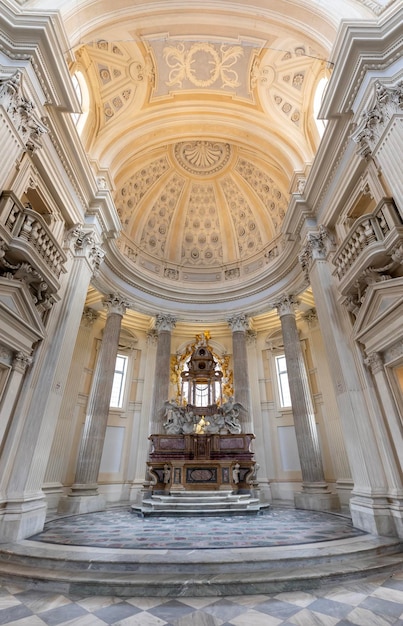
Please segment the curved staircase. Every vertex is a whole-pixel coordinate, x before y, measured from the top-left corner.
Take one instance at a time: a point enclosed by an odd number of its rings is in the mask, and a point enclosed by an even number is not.
[[[281,591],[319,588],[327,583],[394,571],[403,567],[402,547],[399,540],[366,535],[354,538],[298,545],[261,548],[241,548],[190,550],[147,550],[105,549],[49,544],[27,540],[14,544],[0,545],[0,583],[14,583],[28,589],[55,591],[62,594],[132,596],[210,596],[277,593]]]

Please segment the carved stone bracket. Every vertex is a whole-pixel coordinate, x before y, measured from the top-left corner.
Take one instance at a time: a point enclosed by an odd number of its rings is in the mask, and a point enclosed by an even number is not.
[[[18,262],[11,262],[7,257],[8,246],[5,241],[0,241],[0,275],[11,280],[18,280],[25,283],[29,291],[39,313],[42,314],[52,308],[53,305],[56,300],[52,288],[42,274],[29,263],[24,261]]]
[[[15,128],[27,150],[32,153],[37,149],[42,147],[41,140],[41,136],[48,132],[45,124],[35,116],[35,106],[33,102],[26,98],[23,92],[22,79],[22,75],[20,71],[16,71],[11,77],[0,79],[0,103],[6,110]]]
[[[362,121],[358,128],[352,137],[358,146],[358,154],[367,160],[371,158],[374,150],[383,132],[393,115],[399,113],[401,114],[403,109],[403,81],[400,81],[395,88],[387,87],[380,82],[376,82],[375,87],[375,101],[374,106],[364,111],[362,115]]]
[[[241,331],[245,332],[249,330],[249,320],[247,315],[242,313],[237,315],[232,316],[227,319],[227,322],[232,332]]]
[[[176,319],[173,315],[167,314],[157,314],[155,323],[155,327],[158,332],[163,331],[171,331],[175,327],[176,323]]]

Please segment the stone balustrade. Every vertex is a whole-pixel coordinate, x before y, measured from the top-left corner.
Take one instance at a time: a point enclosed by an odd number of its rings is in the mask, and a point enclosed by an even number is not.
[[[333,262],[336,267],[335,274],[340,281],[349,274],[359,272],[373,265],[380,267],[389,263],[396,248],[403,240],[403,219],[392,200],[385,197],[371,214],[364,215],[357,220],[344,241],[334,255]]]
[[[3,235],[8,247],[9,252],[16,261],[24,260],[34,264],[36,269],[51,279],[59,279],[60,275],[64,270],[64,265],[66,261],[66,257],[60,245],[50,230],[42,215],[30,208],[24,207],[20,201],[11,193],[3,192],[0,201],[0,231]]]

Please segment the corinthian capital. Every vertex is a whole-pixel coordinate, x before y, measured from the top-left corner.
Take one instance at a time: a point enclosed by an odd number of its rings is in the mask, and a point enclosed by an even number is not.
[[[232,332],[241,331],[245,331],[249,330],[249,320],[246,314],[240,313],[242,314],[234,315],[227,319],[227,322]]]
[[[369,354],[368,355],[364,362],[369,368],[373,374],[375,374],[380,371],[382,371],[384,367],[383,362],[382,356],[378,353],[377,352],[373,352]]]
[[[106,307],[108,316],[114,313],[118,314],[122,316],[125,314],[126,310],[131,304],[120,295],[121,294],[114,293],[105,298],[103,301],[104,306]]]
[[[176,323],[176,319],[173,315],[167,314],[157,314],[155,324],[155,328],[159,331],[171,331],[175,327]]]
[[[308,232],[305,245],[299,257],[299,261],[309,281],[309,273],[310,267],[314,259],[320,259],[325,260],[329,250],[334,244],[333,239],[328,230],[324,226],[320,225],[317,231],[312,231]]]
[[[272,303],[273,308],[276,308],[279,316],[281,317],[284,315],[295,315],[295,308],[300,302],[292,295],[283,295],[280,299]]]
[[[13,369],[16,370],[21,373],[24,373],[26,369],[32,362],[32,356],[29,355],[23,352],[19,351],[19,352],[15,354],[12,365]]]

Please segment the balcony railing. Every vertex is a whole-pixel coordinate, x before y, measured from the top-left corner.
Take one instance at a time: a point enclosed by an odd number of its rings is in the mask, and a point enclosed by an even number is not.
[[[384,198],[371,214],[364,215],[357,220],[348,234],[345,240],[335,253],[333,260],[335,267],[335,274],[340,282],[341,293],[346,293],[353,284],[360,280],[362,272],[370,268],[374,268],[381,273],[383,266],[386,270],[393,265],[393,254],[403,243],[403,219],[391,198]]]
[[[30,208],[24,207],[20,201],[10,192],[3,192],[0,201],[0,233],[7,244],[8,249],[7,253],[15,262],[22,261],[29,262],[35,269],[43,274],[53,283],[58,280],[63,271],[66,260],[66,256],[58,242],[51,232],[42,215]]]

